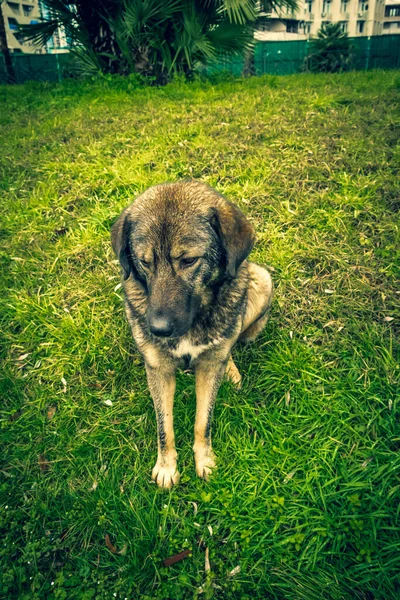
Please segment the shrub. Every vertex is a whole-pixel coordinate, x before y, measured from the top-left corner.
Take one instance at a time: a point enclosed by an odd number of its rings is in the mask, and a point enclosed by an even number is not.
[[[342,72],[350,69],[352,61],[352,51],[350,41],[347,34],[342,31],[339,23],[333,24],[323,24],[316,37],[310,41],[310,47],[308,55],[305,62],[305,70],[313,72]]]

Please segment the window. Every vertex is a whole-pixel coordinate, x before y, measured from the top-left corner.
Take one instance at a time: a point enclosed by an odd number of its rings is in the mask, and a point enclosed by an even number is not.
[[[19,44],[24,45],[24,44],[26,41],[23,35],[17,32],[15,34],[14,32],[14,37],[15,37]]]
[[[8,2],[8,5],[14,14],[20,14],[20,7],[18,3],[12,2]]]
[[[25,16],[29,16],[31,11],[32,11],[33,7],[34,6],[31,6],[23,4],[22,6],[23,10],[24,17]]]
[[[364,29],[365,22],[363,21],[357,21],[357,33],[363,33]]]
[[[298,33],[298,21],[292,21],[288,20],[286,23],[286,31],[289,33]]]
[[[331,0],[324,0],[323,5],[322,11],[323,15],[327,15],[330,14],[331,8]]]
[[[386,7],[385,10],[385,17],[389,17],[400,16],[400,7]]]
[[[8,21],[9,27],[11,30],[17,30],[19,29],[17,20],[14,18],[8,17]]]
[[[304,34],[309,34],[311,29],[311,23],[309,22],[304,22],[303,28]]]
[[[359,12],[363,12],[368,10],[368,2],[365,0],[359,0]]]
[[[343,13],[347,13],[348,9],[348,0],[341,0],[341,6],[340,11]]]
[[[313,4],[312,0],[308,0],[310,1],[306,1],[305,6],[305,13],[312,13],[312,10]]]
[[[390,23],[385,22],[383,25],[383,29],[390,29]]]
[[[341,21],[340,23],[339,21],[341,31],[344,33],[346,33],[348,30],[348,25],[347,21]]]

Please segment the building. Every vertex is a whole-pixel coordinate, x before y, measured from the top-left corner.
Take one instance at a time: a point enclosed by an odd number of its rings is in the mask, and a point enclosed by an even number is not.
[[[45,48],[38,48],[27,42],[19,32],[19,25],[33,24],[39,22],[41,15],[38,0],[10,1],[4,0],[1,4],[6,32],[8,47],[11,53],[38,53],[40,54],[45,52]]]
[[[383,23],[383,34],[400,34],[400,0],[396,2],[397,1],[391,0],[386,0],[385,5],[385,9]]]
[[[298,40],[316,36],[322,25],[326,23],[340,23],[343,31],[351,37],[380,35],[389,31],[392,25],[396,25],[396,33],[400,16],[400,0],[395,4],[386,0],[386,5],[384,0],[300,0],[296,11],[289,11],[285,9],[278,9],[269,13],[261,13],[260,26],[255,35],[256,39],[261,41],[276,40]],[[393,12],[393,16],[386,17],[387,8]],[[391,25],[384,29],[386,21]]]
[[[0,6],[3,13],[8,45],[10,52],[15,54],[20,53],[39,54],[48,53],[67,52],[68,50],[66,37],[64,32],[60,29],[54,34],[45,47],[39,47],[27,41],[19,31],[19,26],[39,23],[45,12],[39,0],[3,0]]]

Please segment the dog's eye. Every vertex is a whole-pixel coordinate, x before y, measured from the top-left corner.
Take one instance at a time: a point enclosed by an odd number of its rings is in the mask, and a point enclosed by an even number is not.
[[[148,261],[141,259],[139,259],[140,264],[144,267],[147,268],[151,265],[150,264]]]
[[[199,259],[198,257],[194,257],[192,258],[185,258],[181,259],[180,264],[181,264],[181,268],[185,268],[190,266],[196,263]]]

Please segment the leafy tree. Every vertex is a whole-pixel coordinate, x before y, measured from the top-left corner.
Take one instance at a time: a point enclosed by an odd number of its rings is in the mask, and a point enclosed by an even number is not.
[[[73,52],[79,56],[83,70],[87,73],[138,73],[161,83],[168,81],[174,73],[182,73],[189,77],[199,64],[203,64],[223,54],[228,55],[241,54],[252,46],[254,26],[262,3],[264,9],[279,6],[296,7],[296,0],[270,0],[260,3],[255,0],[93,0],[42,0],[49,16],[44,22],[23,28],[23,32],[28,38],[40,44],[46,43],[60,26],[64,28]]]
[[[329,23],[323,25],[319,31],[316,38],[311,39],[309,53],[307,57],[305,66],[307,70],[315,72],[339,72],[347,70],[351,67],[352,57],[351,45],[347,33],[343,32],[339,23],[333,24]]]

